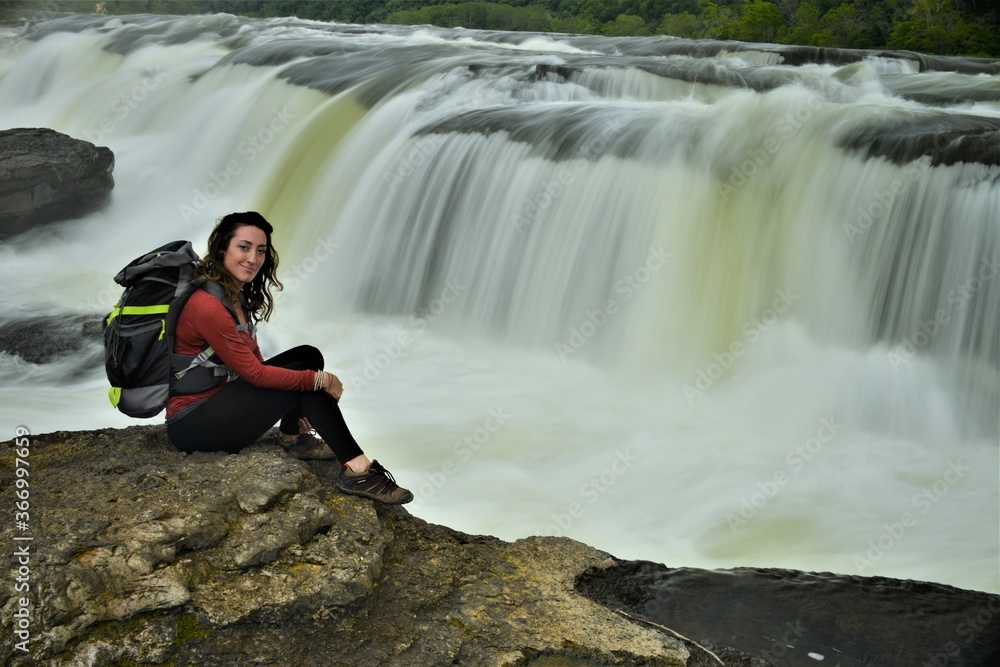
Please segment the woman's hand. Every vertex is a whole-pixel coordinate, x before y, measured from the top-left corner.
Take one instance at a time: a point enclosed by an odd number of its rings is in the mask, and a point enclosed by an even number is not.
[[[331,373],[325,372],[323,374],[323,379],[322,388],[336,400],[339,400],[343,393],[343,386],[339,378]]]

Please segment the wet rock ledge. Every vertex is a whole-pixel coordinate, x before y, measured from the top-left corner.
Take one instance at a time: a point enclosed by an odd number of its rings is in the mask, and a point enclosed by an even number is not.
[[[384,506],[335,491],[336,463],[295,461],[275,446],[259,443],[237,455],[179,453],[170,445],[162,425],[32,436],[0,444],[0,505],[8,514],[2,525],[4,582],[0,589],[0,664],[16,667],[135,665],[418,667],[445,665],[534,667],[601,666],[899,665],[903,667],[1000,664],[1000,596],[925,583],[771,570],[712,572],[617,560],[608,554],[567,538],[531,537],[511,543],[428,524],[399,507]]]

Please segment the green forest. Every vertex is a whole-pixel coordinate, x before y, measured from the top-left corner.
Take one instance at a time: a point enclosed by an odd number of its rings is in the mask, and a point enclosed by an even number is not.
[[[305,19],[353,23],[422,24],[480,29],[573,33],[624,36],[668,35],[686,38],[717,39],[862,49],[906,49],[930,54],[1000,57],[1000,18],[996,0],[520,0],[428,3],[424,0],[106,0],[101,8],[109,14],[142,13],[182,14],[223,12],[253,17],[295,16]],[[94,12],[97,0],[27,0],[23,2],[0,1],[7,9]]]

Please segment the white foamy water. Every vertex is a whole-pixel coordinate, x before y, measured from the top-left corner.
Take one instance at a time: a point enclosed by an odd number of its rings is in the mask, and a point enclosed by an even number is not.
[[[82,220],[45,227],[0,243],[0,317],[5,323],[40,314],[101,314],[118,298],[111,275],[140,252],[175,238],[189,238],[201,249],[215,219],[232,210],[259,209],[275,224],[285,290],[261,335],[266,354],[303,342],[318,345],[347,387],[342,407],[361,444],[417,494],[413,514],[463,530],[514,539],[533,534],[569,535],[622,557],[701,567],[769,566],[929,580],[999,592],[998,330],[1000,326],[1000,174],[994,165],[933,166],[928,158],[893,161],[844,148],[844,138],[929,118],[1000,118],[995,100],[933,108],[892,94],[897,88],[983,91],[978,78],[935,72],[925,84],[901,64],[783,67],[772,56],[621,56],[600,41],[545,38],[498,46],[488,33],[388,29],[352,36],[324,24],[217,17],[145,18],[144,28],[113,19],[101,29],[53,33],[37,42],[4,36],[0,48],[0,127],[47,126],[114,149],[116,186],[111,206]],[[33,365],[6,354],[0,358],[3,424],[39,432],[135,424],[109,408],[102,368],[69,375],[70,362]],[[669,74],[710,71],[705,84]],[[734,78],[768,85],[734,87]]]

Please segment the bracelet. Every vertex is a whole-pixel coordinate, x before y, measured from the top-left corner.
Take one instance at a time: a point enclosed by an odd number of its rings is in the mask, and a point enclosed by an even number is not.
[[[314,391],[318,391],[323,387],[324,374],[322,370],[316,372],[314,383]]]

